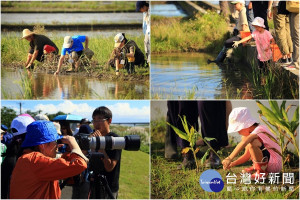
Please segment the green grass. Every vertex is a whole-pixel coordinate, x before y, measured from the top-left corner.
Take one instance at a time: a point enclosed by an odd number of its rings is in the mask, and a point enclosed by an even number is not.
[[[96,12],[112,12],[123,11],[121,12],[135,11],[135,2],[115,1],[108,2],[98,1],[88,1],[88,3],[85,1],[72,2],[68,1],[53,2],[31,1],[22,2],[12,1],[2,1],[1,6],[2,12],[41,12],[45,11],[50,12],[73,12],[78,11],[83,12],[87,12],[91,11]]]
[[[127,151],[123,150],[122,153],[121,163],[120,180],[119,179],[120,186],[118,199],[149,199],[149,179],[150,181],[149,172],[149,161],[150,155],[140,151],[137,152],[133,151]]]
[[[17,64],[24,64],[26,60],[29,48],[29,43],[26,39],[20,40],[21,36],[21,31],[20,33],[20,38],[8,36],[7,34],[1,36],[1,57],[2,55],[1,64],[4,65],[9,65],[14,63]],[[95,61],[98,66],[104,67],[109,59],[112,51],[114,47],[114,35],[108,37],[104,37],[99,34],[99,36],[93,37],[89,37],[89,48],[95,53],[91,61]],[[135,41],[142,51],[144,52],[144,37],[142,34],[138,36],[126,35],[127,38]],[[63,41],[63,37],[59,37],[54,34],[54,36],[50,38],[56,45],[59,49],[60,53],[62,47]],[[47,36],[44,29],[41,33]]]
[[[215,12],[209,12],[203,15],[198,14],[192,19],[187,20],[182,18],[177,17],[173,18],[153,17],[151,20],[151,49],[153,53],[162,52],[180,52],[199,51],[203,50],[210,51],[216,49],[220,49],[227,34],[227,24],[224,18]]]

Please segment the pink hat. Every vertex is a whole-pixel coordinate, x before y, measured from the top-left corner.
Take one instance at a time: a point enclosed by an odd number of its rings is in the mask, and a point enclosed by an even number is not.
[[[264,19],[260,17],[255,17],[257,18],[254,18],[253,22],[250,24],[257,26],[265,28],[264,21]]]
[[[239,107],[233,109],[229,116],[229,122],[228,131],[226,132],[230,133],[237,132],[243,129],[248,128],[254,124],[254,123],[258,123],[257,120],[252,117],[248,108],[244,107]]]
[[[19,116],[13,119],[12,123],[11,124],[11,129],[15,129],[16,131],[17,132],[13,132],[14,137],[15,136],[23,134],[27,132],[26,130],[28,125],[35,121],[30,115],[28,116],[27,117],[28,113],[27,115]]]

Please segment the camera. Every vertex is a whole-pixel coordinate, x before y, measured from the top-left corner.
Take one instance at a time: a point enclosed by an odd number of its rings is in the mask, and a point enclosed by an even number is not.
[[[99,150],[107,150],[124,149],[130,151],[138,151],[140,148],[140,136],[138,135],[129,135],[122,137],[103,136],[89,137],[89,134],[82,133],[78,133],[75,137],[78,144],[82,151],[83,150],[91,150],[92,152],[96,152]]]

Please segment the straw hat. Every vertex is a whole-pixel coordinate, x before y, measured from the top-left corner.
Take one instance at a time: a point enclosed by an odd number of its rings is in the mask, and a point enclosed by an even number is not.
[[[255,17],[252,23],[251,22],[252,25],[261,27],[265,28],[264,21],[264,19],[260,17],[256,17],[256,19]]]
[[[248,108],[244,107],[239,107],[233,109],[229,116],[229,122],[228,131],[226,132],[230,133],[237,132],[243,129],[251,127],[254,123],[258,123],[257,120],[252,117]]]
[[[24,29],[23,32],[23,37],[20,39],[23,39],[32,35],[36,33],[32,32],[28,29]]]

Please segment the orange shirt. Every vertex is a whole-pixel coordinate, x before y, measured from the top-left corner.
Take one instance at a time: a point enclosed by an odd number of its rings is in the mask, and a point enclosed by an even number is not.
[[[10,186],[10,198],[15,199],[59,199],[61,196],[61,189],[60,191],[58,180],[63,179],[74,176],[82,172],[87,168],[87,164],[83,158],[78,155],[74,153],[70,154],[71,161],[67,161],[62,158],[57,159],[48,157],[43,154],[39,152],[29,152],[21,156],[18,160],[12,174]]]

